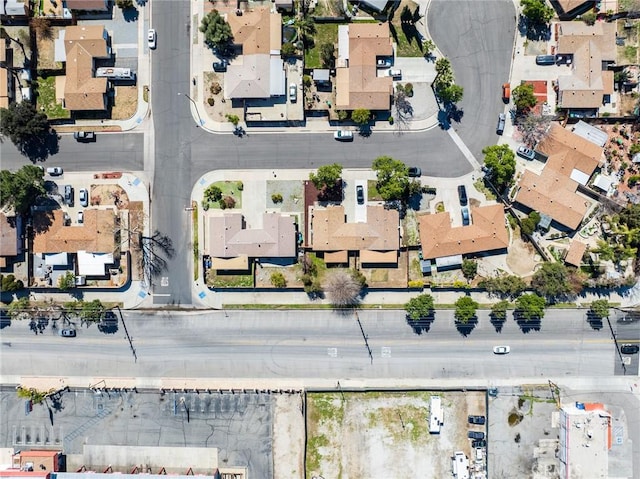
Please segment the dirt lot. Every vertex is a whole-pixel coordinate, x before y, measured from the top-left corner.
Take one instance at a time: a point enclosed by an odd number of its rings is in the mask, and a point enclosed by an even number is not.
[[[381,392],[336,394],[332,393],[307,394],[307,477],[313,476],[351,478],[382,477],[449,477],[451,473],[451,457],[456,450],[470,454],[470,442],[467,438],[467,414],[485,414],[485,397],[483,393],[437,392],[418,391],[414,392]],[[440,435],[430,435],[428,429],[428,417],[429,397],[435,394],[443,396],[444,423]]]
[[[273,422],[273,449],[274,477],[278,478],[303,479],[304,424],[304,418],[302,414],[302,397],[295,395],[281,395],[276,397]]]
[[[117,86],[115,89],[114,104],[112,110],[112,119],[117,120],[125,120],[131,118],[137,112],[138,91],[137,86]]]

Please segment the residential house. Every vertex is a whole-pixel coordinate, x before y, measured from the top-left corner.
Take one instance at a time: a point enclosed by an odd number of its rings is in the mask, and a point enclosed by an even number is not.
[[[80,25],[76,26],[70,26],[60,32],[59,37],[55,43],[55,60],[66,63],[66,75],[56,77],[56,97],[63,100],[65,108],[72,111],[104,111],[107,107],[107,101],[108,79],[95,77],[95,58],[105,59],[111,57],[111,52],[108,35],[103,25]]]
[[[559,18],[562,20],[571,20],[575,17],[592,9],[596,6],[596,0],[550,0],[551,4],[558,14]]]
[[[614,72],[608,69],[609,65],[614,64],[616,59],[616,22],[597,22],[591,26],[579,21],[572,22],[560,22],[556,24],[557,47],[556,54],[567,55],[571,60],[571,74],[559,76],[557,86],[558,99],[557,104],[559,108],[569,110],[570,114],[584,116],[597,116],[599,108],[603,105],[611,102],[611,96],[614,91]]]
[[[86,209],[84,213],[84,223],[70,225],[62,210],[57,210],[46,212],[35,212],[33,222],[35,234],[33,241],[34,267],[34,277],[38,280],[43,280],[51,286],[57,285],[56,270],[68,271],[72,270],[79,275],[86,276],[105,276],[109,265],[114,264],[114,253],[116,249],[115,234],[116,230],[115,209]]]
[[[204,254],[211,257],[211,268],[217,270],[248,270],[252,259],[264,259],[283,258],[294,259],[297,253],[294,217],[271,213],[264,213],[261,227],[250,228],[246,225],[244,217],[241,213],[223,213],[219,211],[208,210],[205,214],[204,243]]]
[[[81,11],[107,11],[109,8],[109,0],[64,0],[65,8],[70,10]]]
[[[384,23],[375,24],[369,23],[354,23],[346,25],[338,25],[338,56],[336,64],[336,109],[341,110],[367,109],[372,110],[389,110],[393,91],[393,80],[388,75],[386,69],[377,69],[377,60],[382,57],[387,58],[393,56],[394,51],[388,24]]]
[[[574,239],[571,243],[568,249],[564,258],[565,263],[572,266],[579,268],[582,263],[582,259],[587,249],[587,245],[580,241]]]
[[[228,67],[224,77],[224,98],[229,99],[267,99],[271,97],[284,96],[286,92],[286,76],[280,52],[282,40],[281,14],[271,11],[268,6],[264,6],[245,11],[240,15],[232,13],[227,16],[227,20],[231,28],[236,46],[241,47],[242,53]]]
[[[28,13],[28,0],[0,0],[0,16],[26,16]]]
[[[10,261],[22,252],[22,248],[20,216],[15,216],[8,218],[4,213],[0,213],[0,268],[6,268]]]
[[[500,204],[479,207],[471,207],[472,224],[465,226],[452,226],[451,217],[449,212],[422,215],[418,216],[422,256],[424,260],[435,260],[436,266],[444,267],[445,266],[461,264],[463,256],[479,254],[496,254],[505,252],[509,244],[509,239],[505,221],[504,207]]]
[[[577,192],[579,185],[586,186],[592,175],[601,164],[603,156],[603,149],[585,138],[579,136],[557,124],[552,124],[545,138],[535,148],[549,157],[541,174],[526,170],[519,181],[514,201],[528,210],[534,210],[549,217],[559,226],[573,230],[577,228],[586,214],[591,204],[590,200]]]
[[[9,70],[12,66],[13,50],[7,47],[6,42],[2,41],[0,47],[0,108],[8,108],[10,101],[13,97],[14,83],[14,79]]]
[[[348,262],[349,255],[357,255],[361,264],[382,264],[393,265],[397,264],[400,241],[400,228],[398,211],[394,209],[385,209],[383,205],[366,205],[366,222],[347,222],[343,205],[333,205],[325,207],[315,205],[309,207],[308,224],[308,243],[312,250],[322,254],[327,264],[343,264]]]

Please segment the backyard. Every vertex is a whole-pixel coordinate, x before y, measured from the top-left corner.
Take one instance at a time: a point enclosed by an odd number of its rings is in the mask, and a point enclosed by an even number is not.
[[[338,24],[332,23],[328,24],[315,24],[316,32],[313,37],[313,45],[305,51],[305,68],[309,69],[316,68],[321,68],[323,67],[320,56],[320,48],[322,44],[328,43],[334,45],[336,45],[338,41]]]

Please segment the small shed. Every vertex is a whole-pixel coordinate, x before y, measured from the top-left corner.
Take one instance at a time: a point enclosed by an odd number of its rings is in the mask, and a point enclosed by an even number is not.
[[[461,266],[463,261],[462,255],[451,255],[453,256],[440,257],[435,260],[437,270],[439,271],[449,269],[453,269]]]
[[[609,193],[612,187],[613,183],[613,179],[607,175],[598,174],[595,179],[593,183],[594,187],[599,189],[605,193],[605,195]]]
[[[608,139],[608,134],[602,130],[585,122],[581,120],[573,127],[573,133],[603,148]]]
[[[328,83],[330,80],[330,70],[328,69],[315,69],[313,70],[312,71],[312,77],[315,82],[320,83]]]

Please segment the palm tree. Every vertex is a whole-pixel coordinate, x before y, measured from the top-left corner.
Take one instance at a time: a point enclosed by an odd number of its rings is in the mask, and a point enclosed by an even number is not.
[[[316,27],[314,22],[311,17],[302,16],[298,16],[295,20],[293,24],[294,27],[297,28],[299,36],[302,40],[306,47],[308,42],[313,36],[316,32]]]

